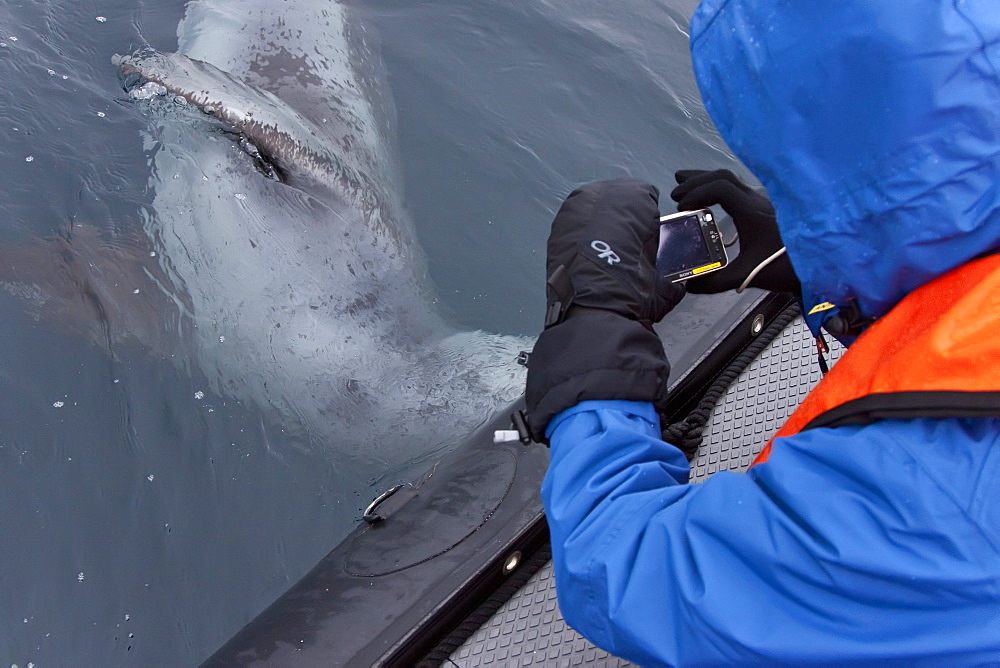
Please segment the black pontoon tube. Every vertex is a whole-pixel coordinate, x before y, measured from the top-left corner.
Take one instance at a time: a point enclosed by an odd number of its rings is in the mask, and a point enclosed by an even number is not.
[[[427,475],[370,506],[371,521],[360,525],[312,570],[207,660],[204,666],[292,665],[369,666],[415,665],[427,656],[432,664],[479,626],[474,622],[502,604],[498,591],[506,582],[509,588],[531,575],[532,556],[547,548],[548,534],[538,490],[548,462],[548,449],[538,444],[494,443],[493,432],[512,428],[506,414],[485,425],[468,442],[436,463]],[[730,314],[731,327],[675,363],[668,422],[676,422],[693,411],[727,367],[753,344],[772,321],[794,304],[784,295],[747,295]],[[519,401],[510,412],[524,407]]]

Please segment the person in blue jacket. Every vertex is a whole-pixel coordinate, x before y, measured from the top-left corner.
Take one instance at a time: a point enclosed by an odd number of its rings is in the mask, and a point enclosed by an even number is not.
[[[668,364],[652,327],[678,299],[657,285],[653,266],[659,201],[655,187],[629,179],[586,185],[570,195],[555,218],[548,246],[548,307],[544,329],[531,355],[527,391],[529,425],[536,439],[551,442],[551,462],[542,491],[550,528],[560,607],[568,623],[598,646],[641,665],[800,664],[1000,665],[1000,392],[998,256],[1000,245],[1000,9],[994,0],[853,0],[848,3],[772,0],[703,0],[691,22],[693,68],[707,109],[727,143],[765,186],[770,202],[724,172],[680,172],[674,196],[683,210],[722,203],[741,231],[741,256],[729,268],[691,284],[691,291],[713,292],[734,287],[784,244],[788,252],[757,275],[750,285],[798,293],[813,332],[824,325],[856,348],[886,322],[898,361],[906,360],[908,339],[923,332],[925,322],[900,320],[901,308],[933,313],[933,343],[954,343],[973,360],[950,393],[888,392],[875,397],[939,397],[942,403],[819,426],[776,439],[769,459],[744,473],[718,473],[700,485],[688,485],[689,463],[679,449],[661,439],[657,408],[665,401]],[[966,299],[966,289],[979,297],[981,310],[948,309]],[[909,359],[918,371],[933,346],[928,343]],[[952,405],[956,395],[978,409]],[[965,382],[982,392],[961,394]],[[858,380],[841,372],[841,386]]]

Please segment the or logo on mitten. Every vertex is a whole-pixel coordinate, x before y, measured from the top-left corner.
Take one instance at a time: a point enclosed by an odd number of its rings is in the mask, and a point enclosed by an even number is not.
[[[595,240],[590,243],[591,248],[598,252],[598,257],[606,260],[609,265],[613,265],[621,261],[619,256],[611,249],[610,245],[603,241],[599,240]]]

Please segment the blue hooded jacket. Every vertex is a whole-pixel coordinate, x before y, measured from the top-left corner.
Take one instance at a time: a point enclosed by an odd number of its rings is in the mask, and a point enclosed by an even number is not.
[[[746,474],[718,473],[701,485],[687,485],[688,465],[681,451],[659,439],[659,421],[650,403],[589,400],[561,413],[548,426],[553,458],[541,492],[548,514],[561,610],[569,623],[598,646],[643,665],[888,665],[1000,665],[1000,419],[933,419],[887,420],[864,426],[814,429],[776,441],[770,459]],[[691,40],[695,71],[708,110],[727,142],[760,179],[770,194],[807,309],[819,303],[856,304],[866,316],[882,316],[911,291],[1000,243],[1000,9],[995,0],[853,0],[847,3],[800,0],[703,0],[692,21]],[[808,323],[818,328],[822,313]]]
[[[909,292],[982,252],[1000,246],[1000,8],[995,0],[940,0],[820,2],[797,0],[704,0],[692,20],[691,45],[695,72],[707,111],[732,149],[763,183],[775,207],[781,234],[802,287],[806,310],[826,301],[841,306],[855,299],[863,315],[881,317]]]

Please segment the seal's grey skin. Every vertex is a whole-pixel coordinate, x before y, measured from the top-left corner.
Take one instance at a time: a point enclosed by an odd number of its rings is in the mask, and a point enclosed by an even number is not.
[[[305,426],[310,444],[365,461],[399,462],[460,439],[520,393],[523,376],[513,357],[528,341],[476,332],[456,333],[437,315],[414,230],[399,200],[395,157],[390,148],[394,109],[383,86],[377,48],[348,8],[340,3],[191,1],[179,30],[179,55],[145,51],[118,60],[126,76],[137,74],[219,120],[244,140],[206,116],[167,104],[151,105],[147,148],[152,156],[153,213],[145,227],[170,281],[157,286],[185,311],[197,363],[219,391],[274,408],[284,424]],[[247,154],[251,145],[274,170]]]

